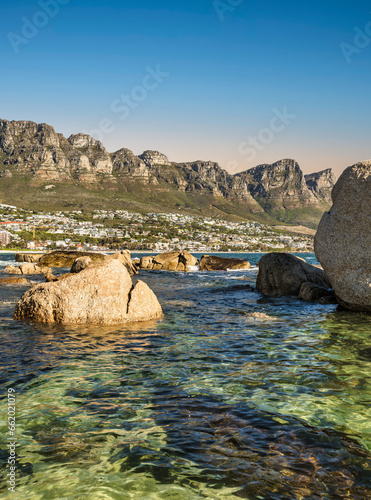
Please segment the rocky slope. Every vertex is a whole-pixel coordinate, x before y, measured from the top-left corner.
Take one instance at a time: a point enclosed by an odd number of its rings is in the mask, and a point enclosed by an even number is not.
[[[85,134],[72,135],[67,139],[47,124],[38,124],[27,121],[14,121],[0,120],[0,195],[10,201],[3,193],[23,177],[30,187],[41,190],[51,183],[60,185],[69,184],[91,193],[95,191],[115,191],[120,194],[126,193],[126,200],[132,203],[145,205],[146,197],[152,199],[158,209],[184,208],[203,206],[201,210],[215,210],[244,217],[248,215],[274,218],[281,221],[316,225],[324,211],[329,208],[331,192],[335,179],[330,169],[318,173],[305,176],[296,162],[290,159],[280,161],[271,165],[260,165],[245,172],[231,175],[216,163],[209,161],[199,161],[188,163],[174,163],[159,151],[146,151],[137,157],[128,149],[124,148],[109,154],[102,143]],[[17,197],[14,188],[10,196]],[[304,209],[307,215],[300,213]]]

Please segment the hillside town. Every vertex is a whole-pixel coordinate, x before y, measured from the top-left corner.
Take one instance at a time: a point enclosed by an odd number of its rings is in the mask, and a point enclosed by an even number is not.
[[[122,210],[97,210],[90,213],[79,211],[62,211],[45,213],[26,210],[15,206],[0,204],[0,243],[2,248],[25,249],[45,251],[58,248],[99,251],[126,248],[135,251],[153,251],[160,252],[179,249],[194,252],[242,252],[265,251],[313,251],[313,236],[304,234],[292,234],[289,227],[272,227],[255,222],[231,222],[219,219],[197,217],[172,213],[152,213],[146,214],[134,213]]]

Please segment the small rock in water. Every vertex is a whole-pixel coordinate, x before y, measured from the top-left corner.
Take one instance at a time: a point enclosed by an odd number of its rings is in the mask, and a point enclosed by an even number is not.
[[[262,320],[277,321],[278,319],[278,318],[267,315],[265,313],[257,312],[253,312],[251,313],[247,313],[246,316],[255,319]]]

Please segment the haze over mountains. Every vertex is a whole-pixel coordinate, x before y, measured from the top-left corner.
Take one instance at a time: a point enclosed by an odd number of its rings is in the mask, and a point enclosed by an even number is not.
[[[182,211],[189,213],[231,218],[235,217],[253,219],[269,222],[284,222],[315,227],[324,211],[331,206],[331,191],[336,179],[330,169],[304,176],[297,162],[291,159],[281,160],[271,165],[265,164],[233,175],[222,169],[217,163],[209,161],[199,161],[184,163],[172,163],[165,155],[156,151],[146,151],[137,157],[130,149],[123,148],[113,153],[108,153],[102,143],[85,134],[71,135],[68,139],[56,132],[52,126],[28,121],[14,121],[0,120],[0,195],[4,203],[13,204],[35,209],[89,208],[118,208],[143,211]]]

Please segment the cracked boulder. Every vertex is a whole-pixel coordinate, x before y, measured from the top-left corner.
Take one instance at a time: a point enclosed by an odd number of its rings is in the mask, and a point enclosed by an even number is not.
[[[156,296],[146,284],[139,280],[134,287],[128,271],[124,265],[115,259],[89,267],[77,274],[72,275],[61,281],[40,284],[33,287],[24,294],[16,306],[13,319],[20,320],[28,320],[40,323],[78,324],[89,324],[112,325],[130,322],[154,320],[162,317],[162,310]]]

